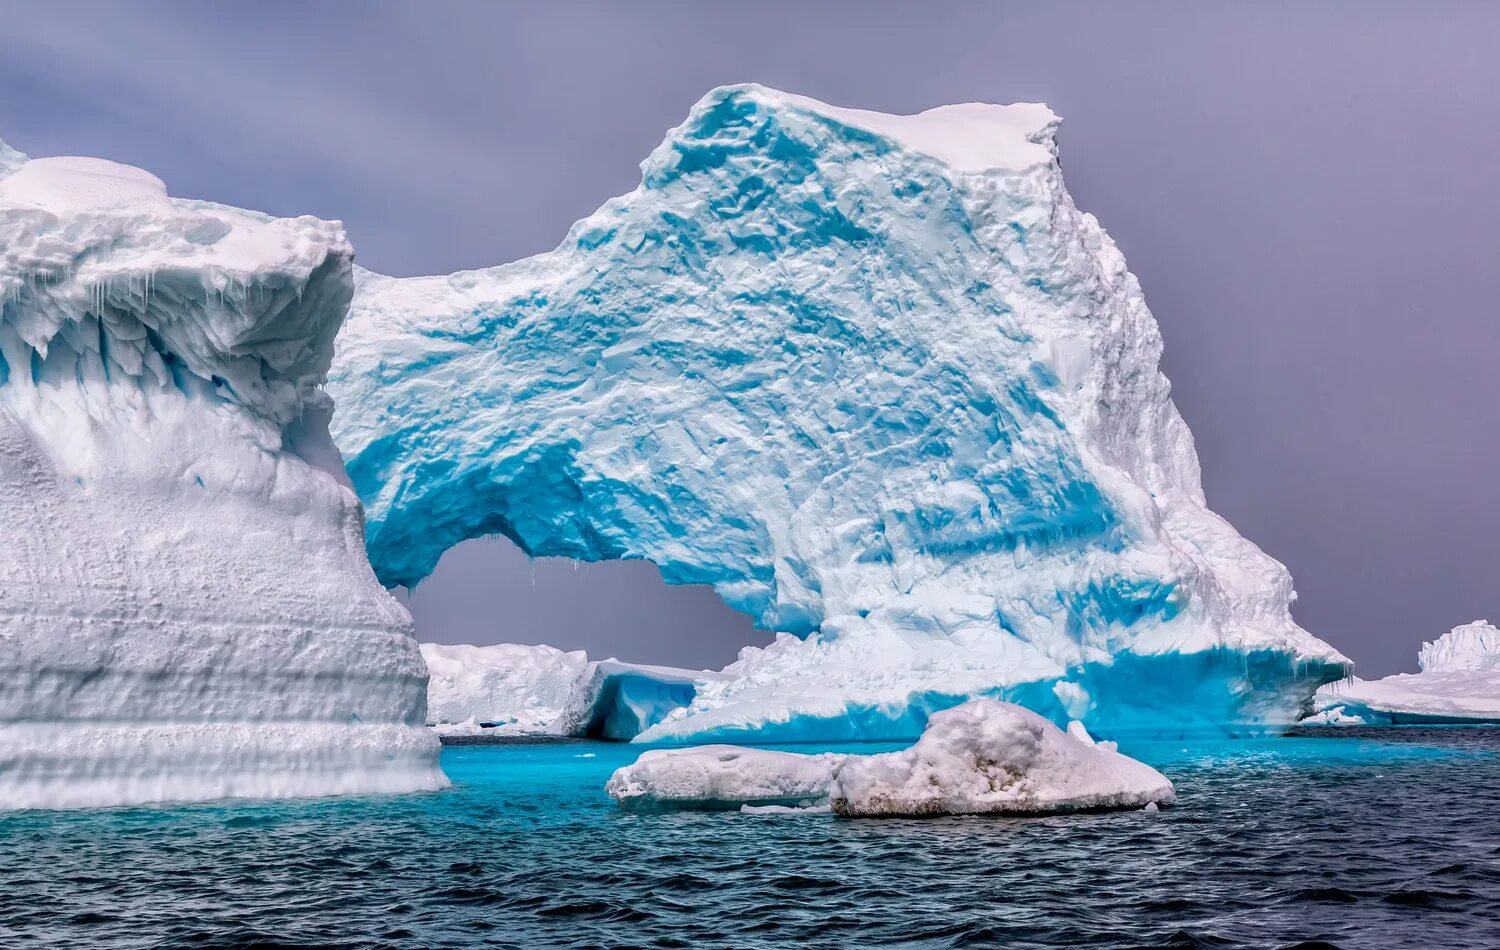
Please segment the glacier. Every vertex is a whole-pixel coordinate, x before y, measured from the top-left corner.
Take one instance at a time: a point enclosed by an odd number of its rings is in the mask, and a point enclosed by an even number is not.
[[[614,658],[592,662],[583,650],[565,651],[546,645],[500,644],[484,646],[423,643],[420,648],[429,670],[427,722],[442,736],[549,736],[595,738],[628,741],[692,702],[699,684],[721,678],[714,672],[624,662]]]
[[[1322,687],[1315,696],[1316,712],[1305,722],[1309,724],[1358,725],[1463,724],[1500,723],[1500,630],[1484,619],[1454,628],[1436,640],[1424,643],[1418,655],[1418,674],[1397,674],[1373,681],[1354,678]]]
[[[367,548],[385,585],[418,583],[448,547],[470,537],[502,534],[533,556],[651,559],[669,583],[704,583],[777,637],[766,649],[748,648],[684,706],[636,735],[640,742],[757,742],[915,739],[931,714],[980,695],[1018,702],[1060,724],[1077,718],[1098,734],[1239,734],[1283,730],[1307,714],[1316,687],[1349,674],[1349,660],[1293,623],[1289,573],[1206,507],[1192,439],[1160,370],[1161,336],[1119,249],[1065,189],[1055,139],[1060,120],[1044,105],[950,105],[907,117],[844,109],[752,84],[714,89],[642,164],[642,184],[573,226],[558,249],[511,264],[442,276],[396,279],[361,270],[327,384],[338,406],[331,428],[368,515]]]
[[[1093,809],[1155,807],[1175,802],[1174,785],[1158,771],[1119,752],[1112,742],[1096,742],[1077,720],[1064,731],[1030,709],[991,699],[979,698],[933,714],[915,744],[904,750],[873,755],[829,753],[811,754],[723,745],[651,750],[615,772],[606,784],[606,792],[626,809],[738,809],[758,813],[784,809],[811,810],[823,807],[843,817],[918,816],[950,814],[1041,814]]]
[[[426,673],[406,611],[378,583],[365,556],[363,512],[327,430],[332,404],[320,388],[352,290],[352,251],[341,226],[309,217],[279,219],[205,202],[170,198],[162,181],[138,169],[93,158],[27,158],[0,144],[0,531],[7,540],[0,552],[0,808],[65,807],[208,799],[409,791],[444,787],[436,740],[425,727]]]

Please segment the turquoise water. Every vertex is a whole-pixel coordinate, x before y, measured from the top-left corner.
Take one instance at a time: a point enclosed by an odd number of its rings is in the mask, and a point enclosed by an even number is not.
[[[621,813],[601,792],[610,771],[639,754],[639,747],[589,742],[449,747],[442,760],[456,787],[443,793],[377,798],[12,814],[0,819],[0,946],[783,947],[1498,947],[1500,938],[1500,729],[1325,730],[1287,739],[1139,744],[1125,749],[1166,771],[1178,786],[1180,805],[1156,814],[1132,812],[1021,819],[842,820],[826,816],[748,816],[735,813]]]

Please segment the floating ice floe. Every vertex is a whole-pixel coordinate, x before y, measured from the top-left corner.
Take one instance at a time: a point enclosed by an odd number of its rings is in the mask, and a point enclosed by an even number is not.
[[[1316,713],[1303,722],[1308,725],[1370,725],[1471,724],[1500,722],[1500,630],[1483,620],[1456,627],[1436,640],[1424,644],[1418,655],[1419,674],[1398,674],[1371,681],[1356,678],[1327,685],[1319,690],[1315,698]]]
[[[921,737],[910,749],[882,754],[808,754],[720,745],[647,751],[633,764],[617,770],[605,786],[608,794],[627,809],[739,809],[753,813],[824,808],[846,817],[909,816],[952,814],[1027,814],[1171,804],[1176,798],[1171,782],[1155,769],[1118,752],[1111,742],[1095,742],[1077,721],[1066,732],[1024,707],[991,699],[977,699],[933,715]]]

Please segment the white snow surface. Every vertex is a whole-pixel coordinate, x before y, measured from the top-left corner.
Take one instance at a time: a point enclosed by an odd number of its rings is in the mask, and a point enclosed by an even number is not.
[[[1316,712],[1304,722],[1308,724],[1360,725],[1500,722],[1500,630],[1483,620],[1459,626],[1434,641],[1424,643],[1418,655],[1419,674],[1398,674],[1371,681],[1355,678],[1323,686],[1315,697]]]
[[[1050,812],[1099,808],[1118,808],[1173,803],[1175,796],[1171,781],[1150,766],[1119,753],[1112,744],[1096,743],[1076,720],[1065,732],[1032,711],[1013,704],[979,698],[933,715],[920,739],[908,750],[869,756],[849,756],[835,773],[830,800],[837,815],[856,816]]]
[[[658,749],[644,752],[635,763],[618,769],[606,783],[606,792],[625,808],[640,809],[675,808],[736,810],[746,805],[756,807],[776,805],[797,808],[826,803],[834,771],[847,757],[835,753],[806,754],[728,745],[710,745],[675,749]]]
[[[670,583],[711,583],[726,602],[781,635],[766,649],[748,649],[684,708],[644,731],[642,742],[914,739],[929,713],[984,694],[1020,702],[1060,723],[1079,718],[1095,731],[1160,733],[1277,731],[1304,716],[1317,685],[1347,675],[1349,661],[1293,623],[1289,573],[1206,507],[1192,440],[1159,369],[1162,339],[1118,247],[1066,192],[1054,140],[1058,120],[1043,106],[952,106],[904,117],[841,109],[753,84],[713,90],[644,162],[642,186],[576,224],[557,250],[509,265],[436,277],[398,279],[362,272],[328,383],[339,407],[332,429],[369,513],[368,546],[377,574],[389,585],[419,581],[448,547],[470,537],[500,532],[535,556],[651,559]]]
[[[1066,732],[1022,706],[988,699],[977,699],[931,716],[921,737],[910,749],[877,755],[807,754],[721,745],[649,751],[615,772],[606,785],[607,793],[626,808],[738,809],[764,814],[829,805],[834,813],[849,817],[997,813],[1043,813],[1098,808],[1125,808],[1174,802],[1173,784],[1157,771],[1116,751],[1112,743],[1096,743],[1076,721]]]
[[[203,202],[170,199],[160,180],[140,170],[92,158],[25,159],[0,146],[0,531],[6,539],[0,565],[0,808],[64,807],[239,796],[261,797],[434,789],[447,784],[437,763],[438,743],[423,726],[427,676],[405,610],[378,585],[365,556],[362,511],[326,429],[332,405],[319,388],[352,290],[351,250],[340,225],[311,218],[277,219]]]

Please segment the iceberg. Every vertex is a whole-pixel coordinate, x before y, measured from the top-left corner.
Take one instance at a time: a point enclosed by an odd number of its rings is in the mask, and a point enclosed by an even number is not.
[[[1154,769],[1117,751],[1113,743],[1095,742],[1077,720],[1064,732],[1040,715],[1016,705],[983,698],[933,714],[920,738],[907,750],[873,755],[807,754],[723,745],[646,751],[637,761],[614,772],[605,791],[627,809],[738,809],[761,814],[823,806],[844,817],[915,816],[950,814],[1028,814],[1168,805],[1176,801],[1172,782]]]
[[[830,793],[833,812],[846,816],[912,816],[936,814],[1017,814],[1168,805],[1176,800],[1172,783],[1150,766],[1119,753],[1112,742],[1096,742],[1076,719],[1064,733],[1046,719],[1022,707],[992,700],[979,699],[933,715],[920,739],[908,750],[871,756],[850,756],[835,773]]]
[[[1398,674],[1372,681],[1355,678],[1322,687],[1315,696],[1316,713],[1304,722],[1309,725],[1375,725],[1500,723],[1500,630],[1483,620],[1460,626],[1421,647],[1418,658],[1419,674]]]
[[[843,109],[751,84],[711,91],[643,163],[641,186],[574,225],[557,250],[508,265],[438,277],[392,278],[358,270],[350,318],[340,336],[328,386],[339,407],[331,427],[367,511],[368,554],[387,586],[419,582],[447,548],[467,538],[500,533],[534,556],[651,559],[670,583],[703,583],[779,637],[765,649],[746,649],[717,681],[700,683],[690,703],[637,734],[640,742],[913,740],[932,713],[981,695],[1018,702],[1061,724],[1076,718],[1103,735],[1278,732],[1305,716],[1317,686],[1348,675],[1349,660],[1293,623],[1289,573],[1206,507],[1192,439],[1158,367],[1162,339],[1119,249],[1065,191],[1055,141],[1059,120],[1045,105],[950,105],[907,117]]]
[[[0,532],[7,540],[0,557],[0,808],[65,807],[198,799],[411,791],[444,787],[436,739],[423,727],[427,678],[406,611],[379,585],[365,557],[363,514],[327,430],[332,404],[320,388],[352,290],[351,251],[341,226],[309,217],[278,219],[204,202],[170,198],[162,181],[139,169],[84,157],[34,160],[0,145]]]
[[[549,646],[510,644],[482,646],[423,643],[419,646],[429,672],[427,722],[442,735],[568,735],[570,731],[563,722],[591,675],[585,651],[562,651]]]
[[[442,736],[558,736],[629,740],[693,701],[699,683],[718,679],[717,673],[622,662],[614,658],[591,662],[583,650],[566,652],[544,645],[501,644],[486,646],[423,643],[420,648],[429,668],[428,723]]]

